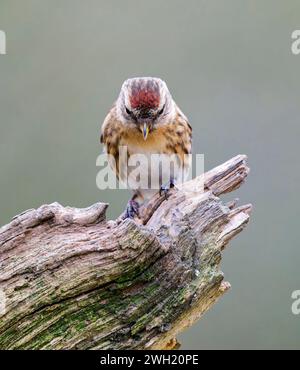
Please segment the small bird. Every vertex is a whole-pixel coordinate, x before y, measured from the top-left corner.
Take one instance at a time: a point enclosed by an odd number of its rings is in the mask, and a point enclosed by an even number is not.
[[[140,205],[146,202],[157,192],[166,196],[169,189],[175,186],[182,173],[187,174],[189,167],[189,155],[192,149],[192,129],[187,119],[174,101],[165,82],[159,78],[147,77],[139,77],[126,80],[123,84],[118,98],[103,122],[100,141],[104,144],[106,153],[109,154],[109,161],[119,180],[129,183],[134,195],[129,201],[126,209],[125,218],[134,218],[139,212]],[[149,166],[143,166],[143,170],[150,179],[150,175],[159,182],[159,187],[141,188],[139,183],[131,178],[131,182],[127,180],[134,171],[129,167],[128,162],[133,155],[143,154],[148,158],[155,154],[178,158],[178,167],[167,173],[168,179],[164,184],[165,177],[160,166],[154,173]],[[123,147],[127,150],[127,162],[121,161],[120,154]]]

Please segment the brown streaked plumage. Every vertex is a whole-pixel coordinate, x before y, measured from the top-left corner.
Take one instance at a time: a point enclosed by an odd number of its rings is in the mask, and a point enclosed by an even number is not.
[[[113,166],[118,178],[124,181],[123,174],[124,164],[119,167],[119,154],[120,146],[127,146],[128,159],[132,154],[164,154],[169,156],[177,154],[181,167],[188,171],[189,164],[185,155],[190,154],[192,147],[192,129],[187,119],[173,100],[165,83],[161,80],[157,78],[134,78],[124,82],[118,99],[105,119],[102,126],[101,141],[104,145],[107,153],[111,155],[115,161],[116,167]],[[133,197],[129,204],[129,210],[127,210],[127,216],[132,217],[137,213],[139,204],[145,201],[157,191],[135,188]],[[169,180],[172,186],[176,178]]]

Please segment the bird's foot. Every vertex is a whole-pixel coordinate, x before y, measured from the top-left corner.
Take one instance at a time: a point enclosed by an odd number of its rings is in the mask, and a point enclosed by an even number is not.
[[[164,195],[166,201],[168,199],[168,195],[170,190],[171,189],[175,187],[175,183],[174,180],[170,180],[170,182],[164,185],[162,185],[159,191],[160,196]]]
[[[124,219],[131,218],[129,219],[134,219],[135,216],[139,216],[139,203],[132,199],[128,202],[126,209],[124,217]]]

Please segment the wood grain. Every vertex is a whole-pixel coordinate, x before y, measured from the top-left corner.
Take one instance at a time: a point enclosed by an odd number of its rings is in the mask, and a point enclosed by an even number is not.
[[[0,311],[0,349],[153,349],[172,348],[178,345],[175,339],[177,334],[197,321],[230,287],[220,270],[221,252],[231,239],[247,225],[252,205],[236,207],[236,201],[224,204],[218,196],[236,189],[243,183],[249,171],[245,156],[239,155],[203,175],[185,184],[181,189],[172,191],[168,200],[158,196],[154,197],[146,208],[141,209],[141,220],[126,220],[106,221],[105,214],[108,204],[98,203],[86,209],[64,207],[56,203],[29,210],[17,216],[7,225],[0,228],[0,298],[5,309]]]

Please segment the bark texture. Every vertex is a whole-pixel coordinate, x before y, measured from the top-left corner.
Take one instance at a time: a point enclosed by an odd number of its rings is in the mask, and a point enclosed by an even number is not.
[[[245,156],[239,155],[220,166],[170,192],[168,200],[157,196],[143,209],[139,220],[124,220],[106,221],[105,214],[108,204],[98,203],[86,209],[64,207],[56,203],[29,210],[15,217],[12,222],[0,229],[0,349],[158,349],[174,347],[176,335],[199,319],[231,285],[223,280],[223,274],[220,270],[221,252],[230,240],[248,224],[251,205],[236,207],[236,201],[224,205],[218,196],[236,189],[242,184],[249,171]]]

